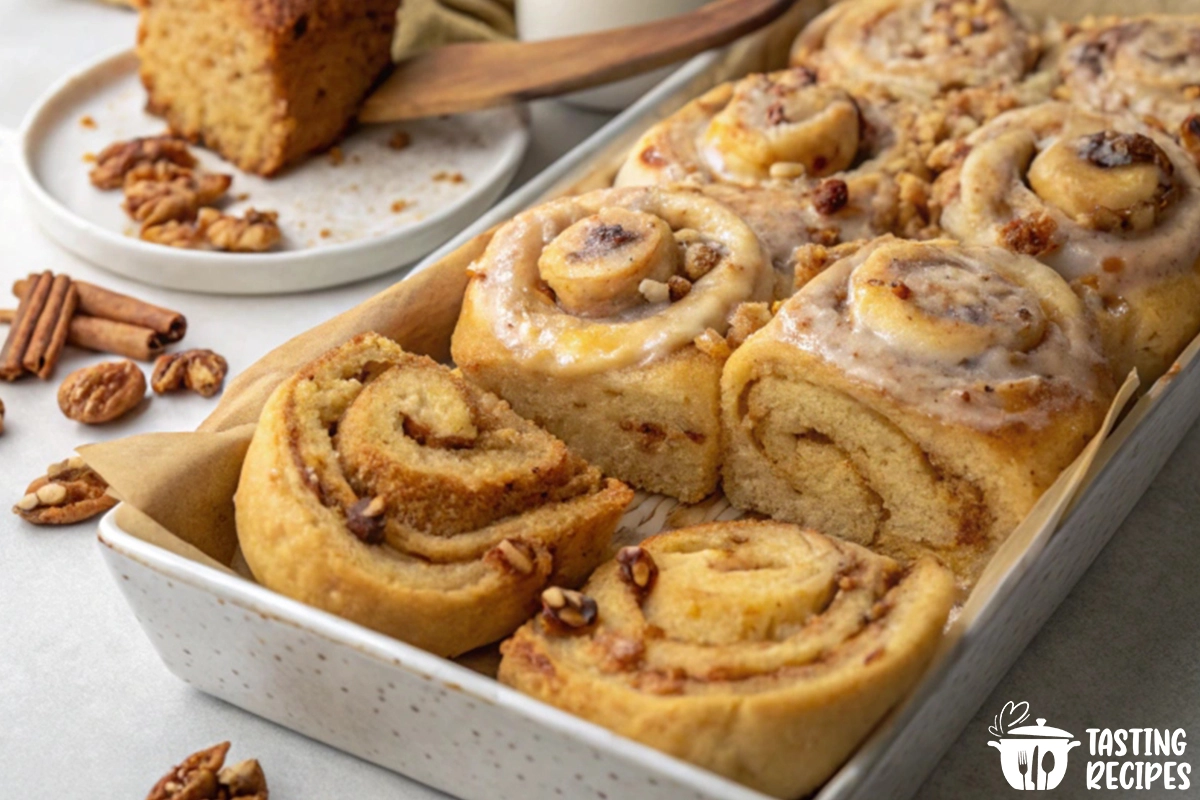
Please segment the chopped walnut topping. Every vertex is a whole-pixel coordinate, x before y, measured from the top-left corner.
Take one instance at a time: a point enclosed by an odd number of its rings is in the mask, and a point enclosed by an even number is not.
[[[89,519],[113,507],[118,501],[107,493],[108,484],[77,455],[49,466],[47,474],[36,479],[29,485],[24,496],[16,504],[13,511],[27,521],[41,525],[68,525]]]
[[[685,246],[683,273],[689,281],[696,282],[719,264],[722,256],[717,246],[703,241],[696,241]]]
[[[639,292],[647,302],[652,304],[661,303],[665,303],[670,301],[670,289],[667,283],[647,278],[642,280],[639,284]]]
[[[731,353],[730,347],[725,338],[712,328],[708,328],[693,340],[695,345],[700,352],[722,362],[728,358]]]
[[[126,174],[137,166],[162,161],[168,161],[183,167],[194,167],[196,162],[184,140],[170,136],[138,138],[109,145],[96,156],[96,165],[90,172],[91,183],[101,189],[121,189]]]
[[[652,590],[658,574],[658,568],[650,553],[640,546],[621,547],[616,556],[616,561],[619,566],[619,573],[622,580],[633,588],[640,599]]]
[[[198,228],[203,231],[209,243],[216,249],[232,252],[263,252],[272,248],[281,240],[281,233],[277,223],[278,214],[274,212],[259,212],[252,208],[247,210],[242,218],[220,213],[214,209],[205,208],[200,211],[198,219]]]
[[[827,268],[832,263],[859,250],[865,242],[861,240],[857,240],[830,247],[819,244],[802,245],[793,252],[792,259],[795,269],[795,288],[801,288]]]
[[[580,630],[590,626],[597,620],[598,608],[594,599],[577,591],[551,586],[542,593],[542,618],[552,630]]]
[[[847,184],[841,179],[832,178],[822,181],[813,191],[813,200],[816,210],[823,215],[832,215],[843,209],[849,203],[849,192]]]
[[[506,538],[499,543],[488,555],[496,554],[490,560],[498,562],[501,567],[519,575],[529,575],[534,571],[535,563],[535,554],[532,548],[526,543],[516,539]]]
[[[346,523],[349,530],[362,542],[369,545],[376,545],[381,544],[385,541],[386,519],[384,515],[387,506],[381,497],[374,498],[362,498],[348,508],[346,512],[347,518]]]
[[[730,326],[726,338],[731,350],[739,347],[754,333],[766,325],[772,318],[771,310],[768,304],[763,302],[744,302],[737,307],[730,318]]]
[[[690,292],[693,284],[687,278],[677,275],[673,275],[668,278],[667,284],[668,290],[668,295],[670,302],[677,302],[687,296]]]
[[[1169,175],[1173,172],[1173,167],[1167,155],[1150,137],[1137,133],[1128,134],[1109,130],[1105,130],[1084,137],[1080,140],[1079,155],[1094,165],[1105,169],[1135,164],[1150,163],[1156,164],[1162,171]]]
[[[161,394],[182,389],[189,389],[205,397],[212,397],[221,390],[228,370],[228,363],[223,357],[210,350],[204,349],[194,349],[181,352],[161,355],[156,361],[151,380],[151,387],[155,393]]]
[[[1036,257],[1056,250],[1059,246],[1054,237],[1058,227],[1053,218],[1046,214],[1041,213],[1025,217],[1016,217],[1004,226],[999,233],[999,242],[1011,251]]]

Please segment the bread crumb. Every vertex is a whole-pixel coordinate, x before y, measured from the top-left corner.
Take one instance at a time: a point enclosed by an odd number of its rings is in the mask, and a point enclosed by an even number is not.
[[[328,152],[331,165],[334,166],[339,166],[344,162],[345,158],[344,154],[340,147],[334,146]]]
[[[331,229],[325,228],[320,230],[319,234],[321,238],[325,239],[329,238],[332,234]]]
[[[239,202],[245,201],[250,197],[249,193],[242,192],[235,195],[235,200]]]
[[[410,207],[412,203],[406,200],[396,200],[391,205],[391,211],[394,213],[401,213]]]
[[[85,152],[82,157],[82,160],[86,163],[96,163],[98,159],[97,158],[97,154],[93,152]]]
[[[409,133],[403,130],[396,130],[386,144],[390,149],[398,151],[405,149],[411,145],[411,137]]]
[[[457,184],[464,183],[465,179],[461,172],[449,172],[444,171],[436,173],[433,177],[433,180],[437,182],[447,182]]]
[[[94,118],[89,115],[85,115],[80,119],[79,123],[83,128],[95,130],[98,126]]]

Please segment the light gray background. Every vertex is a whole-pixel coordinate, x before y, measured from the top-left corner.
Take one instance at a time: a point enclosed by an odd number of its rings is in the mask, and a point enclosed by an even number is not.
[[[77,444],[144,431],[192,429],[213,406],[199,397],[156,398],[136,417],[103,429],[83,428],[60,417],[54,398],[56,383],[0,384],[8,411],[0,455],[0,796],[18,798],[141,798],[165,769],[191,751],[227,738],[234,742],[233,758],[259,757],[267,771],[274,798],[308,800],[341,797],[415,800],[442,795],[192,691],[165,670],[101,563],[92,526],[36,530],[3,510],[49,462],[65,457]],[[1114,540],[985,704],[919,793],[929,799],[1011,796],[985,729],[1007,700],[1029,700],[1034,715],[1081,736],[1087,727],[1184,727],[1195,739],[1183,760],[1200,767],[1200,658],[1200,429],[1194,428]],[[0,143],[0,287],[32,270],[55,269],[180,309],[190,318],[189,344],[225,353],[235,374],[281,341],[372,295],[395,280],[395,275],[317,294],[272,298],[222,299],[148,289],[99,272],[44,241],[25,214],[15,183],[10,143]],[[36,97],[60,75],[98,54],[133,40],[133,15],[86,0],[0,0],[0,128],[15,128]],[[543,102],[534,108],[535,142],[517,181],[526,180],[605,121],[606,117]],[[1084,797],[1085,746],[1074,750],[1066,778],[1055,797]],[[99,359],[72,351],[58,374]],[[1140,797],[1179,796],[1179,792],[1141,792]]]

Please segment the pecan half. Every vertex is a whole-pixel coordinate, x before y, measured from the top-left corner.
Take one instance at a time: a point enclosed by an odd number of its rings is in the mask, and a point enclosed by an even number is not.
[[[217,800],[219,785],[217,775],[223,765],[226,754],[230,746],[230,742],[224,742],[209,748],[189,755],[185,760],[171,770],[158,781],[147,796],[147,800]]]
[[[628,546],[620,549],[615,557],[620,569],[619,574],[623,581],[632,587],[639,597],[643,597],[651,591],[658,575],[658,568],[650,553],[640,546]]]
[[[263,252],[275,246],[281,239],[281,232],[277,223],[278,214],[274,212],[261,212],[249,208],[241,218],[220,213],[214,209],[205,208],[200,210],[198,218],[198,225],[214,248],[231,252]]]
[[[86,424],[101,424],[117,419],[135,408],[142,400],[146,392],[146,379],[140,368],[130,360],[103,363],[80,369],[67,376],[58,392],[59,407],[67,418]]]
[[[192,754],[158,781],[147,796],[147,800],[268,800],[269,793],[265,776],[257,760],[247,760],[228,767],[223,767],[225,758],[230,746],[228,741]]]
[[[849,191],[846,182],[840,179],[825,179],[813,191],[813,199],[816,210],[823,215],[832,215],[843,209],[849,203]]]
[[[206,243],[204,233],[193,223],[171,220],[164,223],[155,225],[147,225],[142,228],[139,235],[142,240],[157,244],[184,249],[202,249]]]
[[[553,629],[566,630],[580,630],[590,626],[597,620],[598,608],[594,599],[580,592],[558,587],[550,587],[541,594],[543,620]]]
[[[183,167],[194,167],[196,162],[184,140],[171,136],[157,136],[140,138],[114,143],[105,148],[96,158],[96,165],[90,172],[90,181],[99,189],[118,189],[123,185],[126,174],[139,165],[167,161]]]
[[[210,350],[204,349],[195,349],[176,353],[170,353],[159,356],[155,363],[151,379],[151,387],[155,393],[161,394],[182,389],[189,389],[205,397],[212,397],[221,390],[228,370],[228,363],[223,357]]]
[[[53,464],[47,469],[47,474],[36,479],[28,486],[25,494],[13,508],[13,512],[29,522],[41,525],[69,525],[89,519],[115,506],[118,501],[107,493],[108,484],[77,455],[64,461]]]
[[[151,226],[174,220],[184,221],[194,219],[200,207],[214,204],[224,195],[232,180],[230,175],[198,172],[164,161],[151,164],[141,164],[126,174],[124,185],[125,199],[124,208],[133,219]]]

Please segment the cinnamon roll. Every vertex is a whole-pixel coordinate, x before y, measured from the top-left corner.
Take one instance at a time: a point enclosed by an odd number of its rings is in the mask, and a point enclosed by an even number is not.
[[[618,481],[606,480],[559,441],[517,415],[503,402],[427,358],[408,354],[392,341],[367,333],[330,352],[280,385],[267,402],[247,454],[236,496],[238,537],[246,560],[256,579],[268,588],[441,655],[454,656],[510,634],[536,608],[538,595],[548,585],[579,585],[601,560],[632,492]]]
[[[1112,17],[1086,19],[1067,41],[1058,62],[1058,72],[1062,82],[1057,92],[1060,97],[1100,112],[1128,112],[1139,116],[1144,122],[1173,136],[1196,162],[1200,162],[1200,15],[1148,15],[1128,19]]]
[[[892,231],[918,237],[929,224],[924,187],[927,177],[928,133],[920,134],[917,108],[868,91],[853,93],[839,86],[818,82],[812,70],[800,68],[755,75],[716,87],[648,131],[635,146],[618,175],[617,186],[687,183],[729,205],[745,219],[765,243],[789,296],[792,290],[794,248],[811,243],[827,245]]]
[[[1000,246],[1036,257],[1064,276],[1095,311],[1118,379],[1136,367],[1147,385],[1163,374],[1179,353],[1200,331],[1200,172],[1177,144],[1129,116],[1100,114],[1061,103],[1049,103],[1004,114],[969,136],[958,150],[958,159],[935,183],[935,201],[942,206],[941,223],[947,232],[967,242]]]
[[[786,303],[770,323],[753,335],[729,358],[721,384],[726,446],[723,473],[725,494],[735,506],[810,526],[902,560],[932,553],[953,569],[967,585],[973,582],[996,546],[1007,536],[1100,426],[1115,391],[1089,314],[1059,275],[1033,259],[996,248],[967,247],[948,240],[910,242],[884,237],[835,262]]]
[[[581,593],[549,589],[543,596],[543,611],[503,644],[499,680],[539,699],[660,750],[779,798],[807,795],[827,780],[882,718],[915,684],[931,658],[954,599],[953,578],[930,558],[920,560],[907,569],[864,548],[785,523],[740,521],[710,524],[663,533],[622,551],[596,571]]]
[[[822,80],[882,86],[899,97],[930,98],[951,90],[987,86],[1006,89],[1021,81],[1036,65],[1042,51],[1042,38],[1031,22],[1004,0],[853,0],[835,4],[809,24],[794,43],[791,63],[815,69]]]
[[[497,231],[482,257],[471,267],[471,277],[452,342],[452,356],[466,376],[509,401],[515,410],[563,439],[570,448],[609,474],[648,490],[695,502],[715,489],[719,454],[719,375],[729,348],[723,338],[740,303],[770,299],[775,276],[753,231],[725,206],[699,195],[653,188],[604,190],[556,201],[523,213]]]

